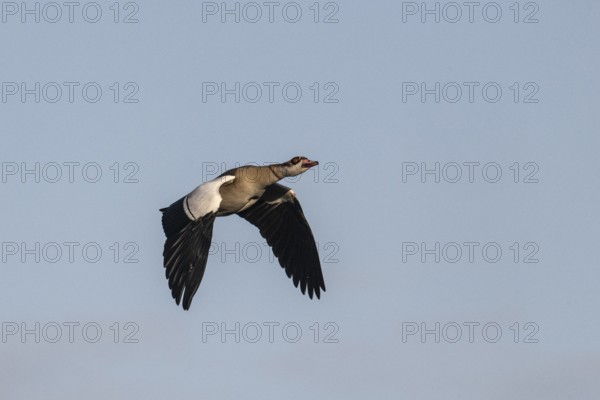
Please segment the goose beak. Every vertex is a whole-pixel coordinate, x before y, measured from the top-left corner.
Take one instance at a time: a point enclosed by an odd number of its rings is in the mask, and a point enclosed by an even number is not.
[[[319,162],[317,161],[313,161],[306,159],[307,160],[303,160],[302,167],[305,168],[310,168],[315,166],[319,164]]]

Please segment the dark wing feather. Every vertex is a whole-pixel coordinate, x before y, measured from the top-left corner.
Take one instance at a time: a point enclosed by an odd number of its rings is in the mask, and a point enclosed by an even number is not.
[[[183,309],[188,310],[205,272],[212,235],[215,213],[210,213],[197,220],[190,220],[184,212],[183,198],[167,208],[161,210],[163,214],[162,223],[167,238],[165,242],[163,254],[166,275],[172,295],[178,306],[183,296]]]
[[[237,214],[259,228],[260,233],[266,240],[288,277],[292,278],[295,287],[299,284],[303,295],[307,290],[311,300],[314,292],[319,299],[321,290],[326,291],[317,248],[312,232],[299,203],[293,191],[283,185],[275,184],[268,187],[265,193],[252,207]]]

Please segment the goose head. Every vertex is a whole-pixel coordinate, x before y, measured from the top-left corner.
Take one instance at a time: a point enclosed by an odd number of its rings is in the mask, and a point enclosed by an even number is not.
[[[305,172],[309,169],[319,164],[318,161],[313,161],[303,156],[296,156],[287,162],[282,164],[285,172],[285,176],[296,176]]]

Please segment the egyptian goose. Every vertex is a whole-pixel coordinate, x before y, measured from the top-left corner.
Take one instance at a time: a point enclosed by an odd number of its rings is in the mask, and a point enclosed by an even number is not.
[[[326,291],[316,244],[311,230],[293,190],[277,183],[281,178],[300,175],[319,163],[298,155],[285,163],[263,166],[244,166],[229,170],[213,180],[203,183],[187,195],[165,208],[161,209],[163,229],[167,237],[163,253],[166,275],[172,295],[178,306],[183,298],[183,309],[188,310],[205,272],[215,218],[219,216],[238,215],[257,227],[278,259],[280,264],[296,287],[300,286],[303,295],[308,288],[308,295],[312,300],[314,292],[319,299],[321,290]]]

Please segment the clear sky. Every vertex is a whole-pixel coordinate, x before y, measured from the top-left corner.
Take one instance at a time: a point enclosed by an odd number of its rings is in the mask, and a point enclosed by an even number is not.
[[[0,125],[2,278],[0,282],[0,398],[5,399],[311,398],[316,399],[595,399],[600,391],[598,230],[600,197],[598,167],[600,2],[592,1],[547,1],[531,2],[312,2],[184,2],[12,3],[0,3]],[[239,164],[281,162],[298,155],[321,161],[319,168],[285,184],[295,189],[318,242],[327,291],[318,302],[300,294],[271,255],[255,227],[235,216],[217,219],[206,274],[188,313],[172,301],[162,265],[163,234],[158,209],[172,203],[207,179]]]

